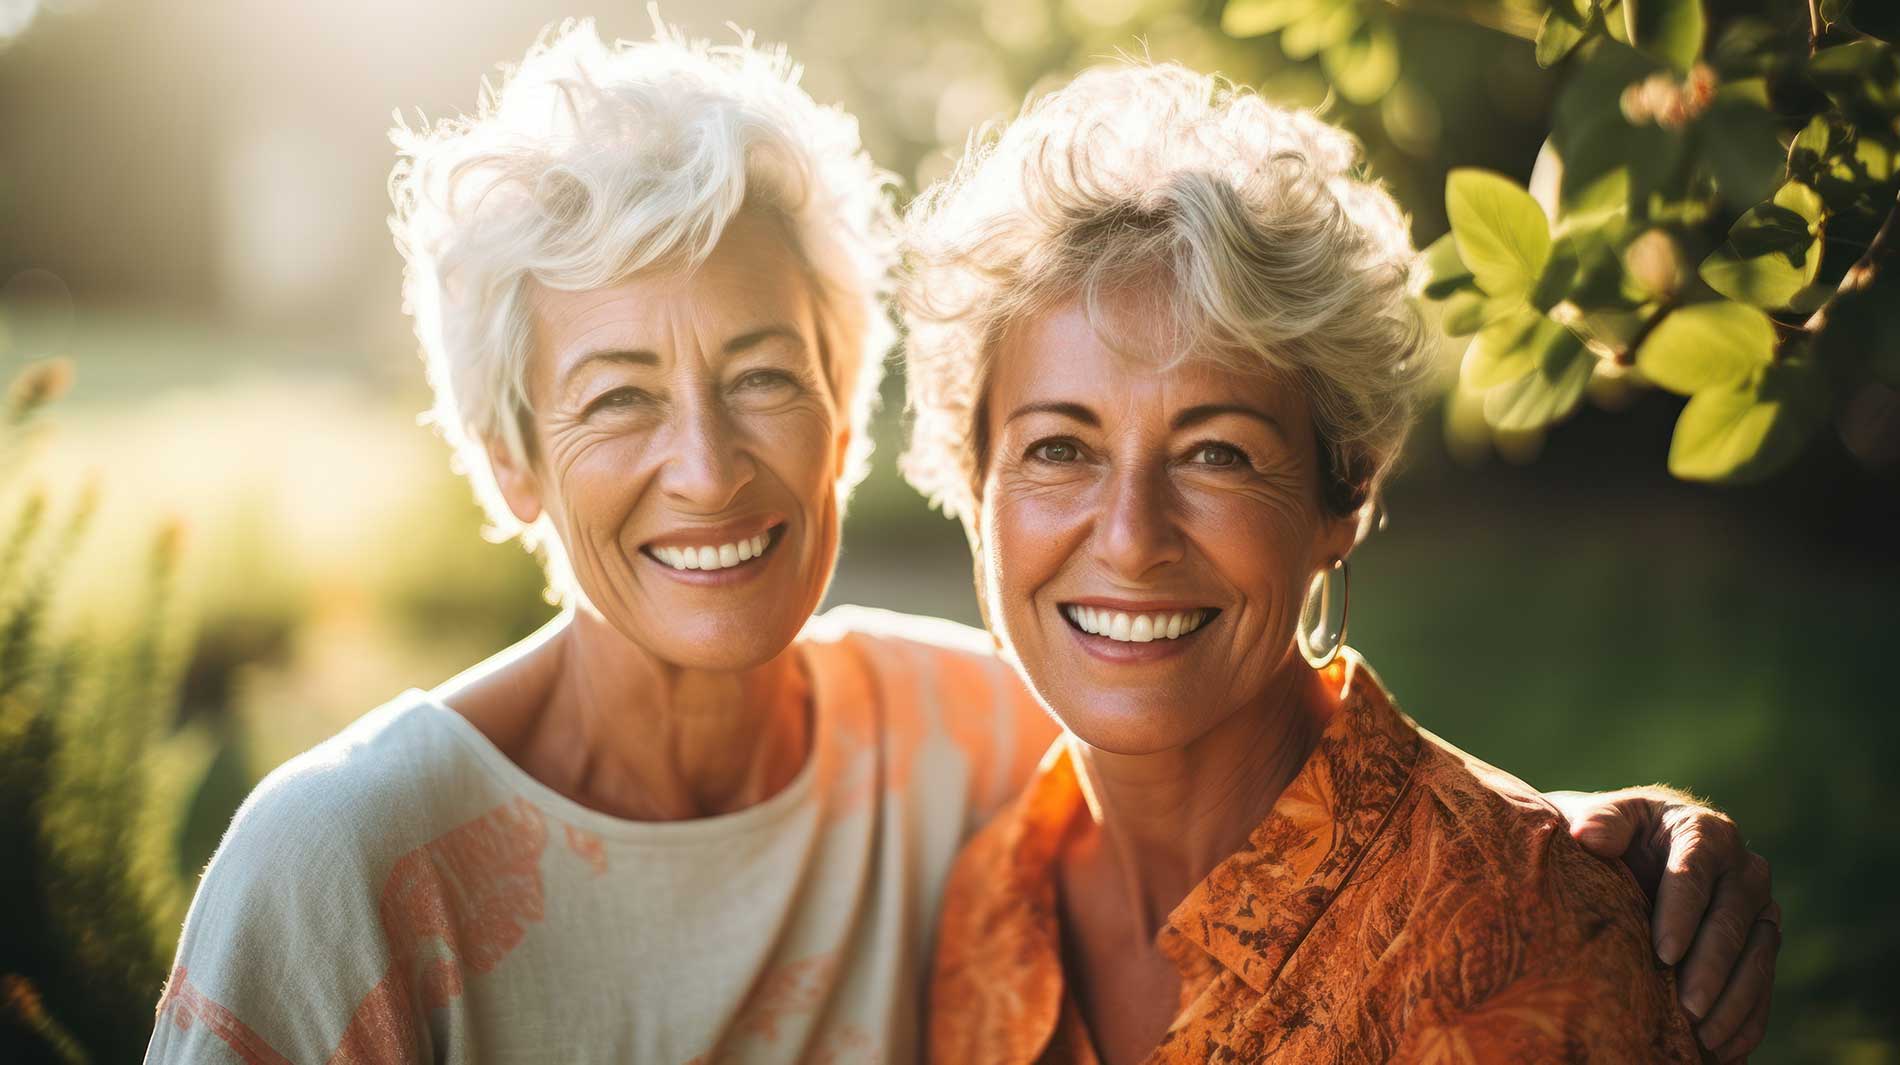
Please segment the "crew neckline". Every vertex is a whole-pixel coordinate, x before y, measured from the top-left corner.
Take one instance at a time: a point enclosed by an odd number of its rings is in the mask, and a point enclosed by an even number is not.
[[[531,775],[502,751],[466,717],[446,704],[434,691],[411,687],[403,694],[439,720],[473,752],[484,767],[506,787],[524,795],[564,821],[614,841],[639,844],[700,844],[774,827],[806,804],[815,791],[818,764],[828,731],[823,679],[815,656],[803,654],[812,697],[813,734],[810,749],[796,776],[776,793],[758,804],[733,812],[673,821],[646,821],[624,818],[588,807]]]

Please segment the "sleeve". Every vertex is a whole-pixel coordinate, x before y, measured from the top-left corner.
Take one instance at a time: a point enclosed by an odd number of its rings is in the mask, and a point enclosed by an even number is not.
[[[390,1062],[416,1059],[417,1029],[390,978],[390,959],[365,846],[366,828],[337,802],[342,783],[321,773],[286,772],[286,766],[260,784],[240,809],[204,875],[190,905],[171,973],[156,1010],[155,1026],[145,1059],[148,1063],[242,1062],[248,1065],[363,1060]]]
[[[1648,945],[1646,914],[1640,895],[1626,871],[1583,853],[1558,827],[1540,834],[1551,841],[1542,875],[1530,882],[1516,907],[1491,908],[1476,900],[1460,909],[1437,942],[1441,950],[1432,967],[1434,994],[1420,1002],[1394,1062],[1527,1061],[1562,1063],[1693,1063],[1707,1060],[1678,1001],[1672,971],[1659,966]],[[1510,974],[1500,981],[1489,974]]]

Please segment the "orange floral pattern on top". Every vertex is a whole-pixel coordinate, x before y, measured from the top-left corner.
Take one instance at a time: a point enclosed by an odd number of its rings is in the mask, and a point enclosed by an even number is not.
[[[1327,671],[1341,704],[1306,764],[1244,846],[1214,869],[1173,911],[1156,944],[1182,973],[1179,1013],[1147,1062],[1689,1062],[1703,1060],[1667,970],[1659,969],[1649,945],[1647,904],[1626,869],[1588,856],[1568,835],[1561,816],[1528,786],[1427,734],[1402,714],[1357,655],[1343,655]],[[947,890],[930,993],[928,1052],[935,1065],[1044,1065],[1099,1061],[1062,971],[1056,873],[1060,840],[1086,807],[1065,740],[1052,749],[1027,790],[961,854]]]

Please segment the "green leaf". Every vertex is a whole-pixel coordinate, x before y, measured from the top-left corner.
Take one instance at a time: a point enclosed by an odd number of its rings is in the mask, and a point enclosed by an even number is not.
[[[1375,103],[1387,93],[1397,81],[1400,63],[1397,41],[1384,19],[1374,19],[1367,22],[1346,39],[1326,49],[1322,56],[1322,64],[1330,81],[1348,101],[1362,105]]]
[[[1700,0],[1623,0],[1622,6],[1629,42],[1641,50],[1669,63],[1680,73],[1687,73],[1700,56],[1706,27]]]
[[[1820,226],[1825,215],[1825,208],[1820,195],[1810,187],[1796,181],[1789,181],[1777,190],[1773,199],[1775,205],[1792,211],[1804,220],[1811,229]]]
[[[1540,311],[1547,311],[1568,296],[1577,279],[1582,251],[1575,237],[1565,236],[1555,240],[1545,266],[1529,296],[1531,305]]]
[[[1529,308],[1521,308],[1485,324],[1466,350],[1461,366],[1460,381],[1469,390],[1482,392],[1525,376],[1533,371],[1538,364],[1537,335],[1548,318]]]
[[[1453,235],[1448,231],[1426,248],[1422,256],[1427,272],[1427,280],[1422,293],[1430,300],[1446,300],[1461,287],[1475,286],[1475,279],[1460,257]]]
[[[1693,305],[1677,309],[1656,325],[1638,351],[1636,365],[1641,372],[1660,387],[1683,395],[1740,380],[1772,360],[1775,337],[1772,321],[1760,310],[1742,303],[1721,301]]]
[[[1523,430],[1542,428],[1572,413],[1582,398],[1596,361],[1573,332],[1548,318],[1541,316],[1529,344],[1537,356],[1532,372],[1486,391],[1483,406],[1485,420],[1496,429]]]
[[[1241,38],[1257,36],[1278,31],[1311,13],[1322,0],[1229,0],[1221,14],[1221,30],[1231,36]]]
[[[1615,41],[1628,45],[1630,41],[1627,18],[1621,0],[1604,0],[1601,7],[1606,31]]]
[[[1568,324],[1592,351],[1603,357],[1621,358],[1652,315],[1647,309],[1604,308],[1584,312]]]
[[[1858,172],[1874,183],[1883,184],[1890,180],[1896,172],[1896,157],[1900,150],[1892,140],[1887,139],[1872,131],[1862,132],[1855,142],[1853,152],[1853,164]]]
[[[1361,24],[1361,16],[1356,3],[1344,2],[1329,6],[1317,7],[1312,12],[1287,26],[1281,36],[1281,49],[1289,59],[1300,60],[1307,59],[1347,39]]]
[[[1529,193],[1504,176],[1472,167],[1452,170],[1447,180],[1447,209],[1460,257],[1472,272],[1479,286],[1492,297],[1510,297],[1524,294],[1541,275],[1550,252],[1549,226],[1543,213]]]
[[[1820,268],[1823,252],[1820,228],[1824,210],[1819,195],[1803,183],[1789,182],[1776,192],[1775,202],[1750,208],[1730,231],[1728,243],[1705,259],[1698,271],[1705,282],[1722,295],[1763,308],[1781,308],[1790,305],[1798,294],[1814,282]]]
[[[1858,77],[1874,72],[1880,64],[1883,54],[1882,46],[1876,41],[1861,40],[1817,50],[1809,62],[1809,71],[1817,80],[1825,84],[1837,85],[1850,82]]]
[[[1767,366],[1741,380],[1700,390],[1688,403],[1676,423],[1667,463],[1671,474],[1686,480],[1740,483],[1765,478],[1796,457],[1825,419],[1825,405],[1810,365],[1792,362]]]
[[[1832,134],[1830,123],[1825,115],[1816,115],[1797,135],[1791,145],[1788,164],[1790,173],[1804,178],[1811,177],[1819,168],[1824,158],[1828,155]]]
[[[1441,324],[1447,335],[1455,337],[1471,335],[1479,331],[1493,312],[1491,304],[1476,287],[1459,289],[1445,301]]]
[[[1535,40],[1535,58],[1540,67],[1547,68],[1555,65],[1571,53],[1586,37],[1586,23],[1578,17],[1569,4],[1559,3],[1552,5],[1540,25]]]
[[[1783,176],[1785,155],[1780,142],[1778,125],[1772,113],[1750,100],[1741,88],[1731,94],[1725,85],[1709,111],[1697,125],[1695,141],[1724,201],[1737,208],[1767,199]]]

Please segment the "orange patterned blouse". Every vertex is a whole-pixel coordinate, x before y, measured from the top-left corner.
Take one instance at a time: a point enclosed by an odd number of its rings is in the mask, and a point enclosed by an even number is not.
[[[1183,977],[1178,1015],[1147,1062],[1694,1062],[1702,1059],[1670,974],[1650,951],[1645,900],[1626,869],[1589,856],[1569,837],[1562,817],[1527,785],[1431,736],[1403,715],[1357,655],[1343,656],[1327,669],[1341,704],[1305,765],[1242,849],[1224,861],[1177,906],[1156,939]],[[935,1065],[1021,1065],[1099,1061],[1063,975],[1056,874],[1058,850],[1072,818],[1087,813],[1074,767],[1061,739],[1026,789],[961,855],[948,887],[930,993],[928,1050]]]

